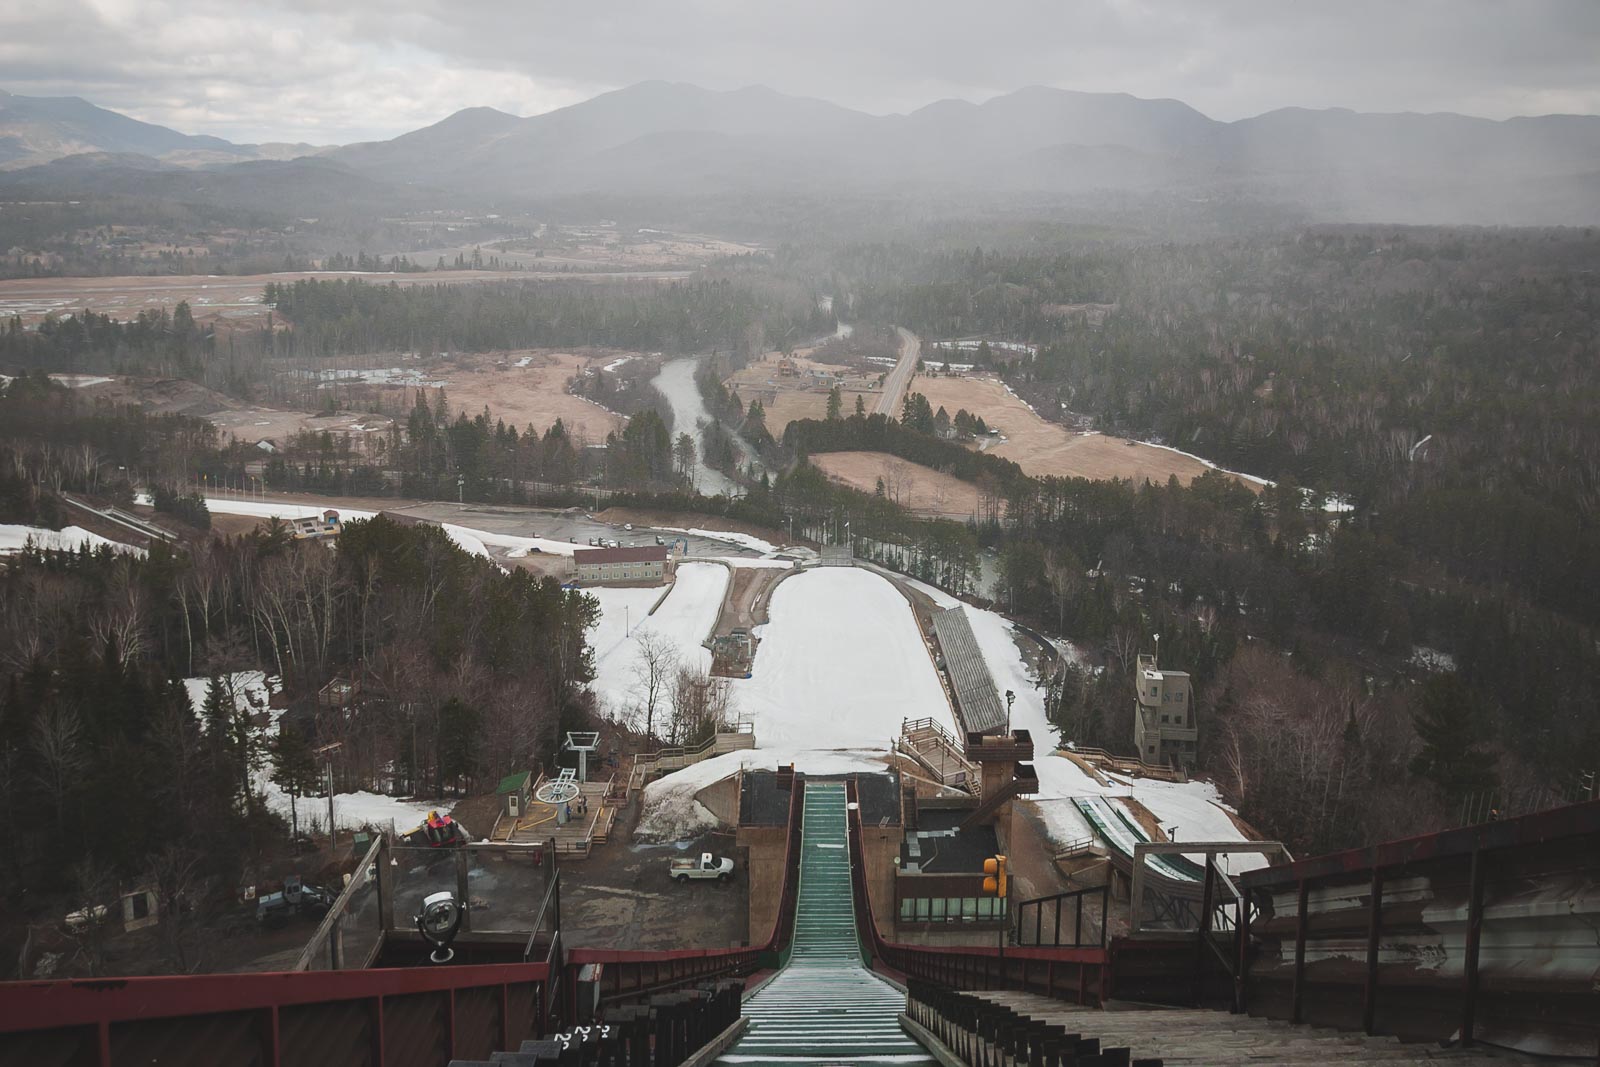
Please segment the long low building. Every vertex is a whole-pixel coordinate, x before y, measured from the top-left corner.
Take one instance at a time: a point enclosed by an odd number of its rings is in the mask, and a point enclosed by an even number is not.
[[[663,582],[672,575],[673,563],[668,546],[645,546],[633,548],[579,549],[574,552],[575,577],[580,582],[607,583],[636,583]]]

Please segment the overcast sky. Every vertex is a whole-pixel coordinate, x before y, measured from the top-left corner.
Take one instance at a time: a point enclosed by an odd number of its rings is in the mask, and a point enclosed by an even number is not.
[[[905,111],[948,96],[979,101],[1032,84],[1180,99],[1216,118],[1233,119],[1284,106],[1461,112],[1499,118],[1521,114],[1600,113],[1600,0],[805,0],[595,0],[273,0],[3,0],[0,4],[0,88],[28,95],[76,95],[147,121],[241,141],[285,140],[332,143],[387,137],[434,122],[464,106],[485,105],[527,116],[647,79],[683,80],[718,90],[760,84],[877,113]]]

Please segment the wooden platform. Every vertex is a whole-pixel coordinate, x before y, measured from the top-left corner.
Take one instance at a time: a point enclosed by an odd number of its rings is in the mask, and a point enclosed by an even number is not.
[[[912,758],[925,769],[934,780],[942,784],[966,789],[976,795],[980,792],[981,778],[975,765],[965,757],[963,746],[936,721],[929,717],[912,721],[903,721],[902,734],[897,743],[898,750]]]
[[[1515,1053],[1481,1048],[1447,1050],[1431,1044],[1401,1043],[1397,1038],[1365,1035],[1209,1010],[1132,1007],[1126,1010],[1088,1008],[1036,994],[1005,991],[974,991],[970,994],[1040,1021],[1062,1025],[1086,1038],[1099,1038],[1102,1048],[1129,1047],[1132,1057],[1161,1058],[1165,1065],[1217,1065],[1221,1064],[1286,1065],[1382,1064],[1395,1066],[1453,1061],[1481,1064],[1527,1064],[1530,1060]]]
[[[523,816],[514,821],[502,816],[495,825],[491,837],[494,842],[533,846],[554,839],[557,852],[569,858],[586,858],[593,846],[606,842],[618,809],[603,802],[612,789],[613,778],[578,784],[584,806],[575,799],[570,802],[572,817],[565,825],[559,822],[559,806],[533,799]],[[535,794],[548,779],[542,776],[531,791]]]

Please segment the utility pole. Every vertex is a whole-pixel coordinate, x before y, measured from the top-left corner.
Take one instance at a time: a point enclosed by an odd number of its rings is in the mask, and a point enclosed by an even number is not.
[[[333,765],[331,759],[326,763],[326,775],[328,806],[328,819],[330,848],[336,848],[337,844],[334,814]]]

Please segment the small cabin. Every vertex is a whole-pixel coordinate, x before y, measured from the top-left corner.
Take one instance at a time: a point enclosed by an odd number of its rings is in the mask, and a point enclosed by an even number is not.
[[[523,771],[506,776],[500,781],[496,793],[500,796],[502,805],[502,815],[513,820],[520,818],[528,809],[531,797],[531,772]]]

